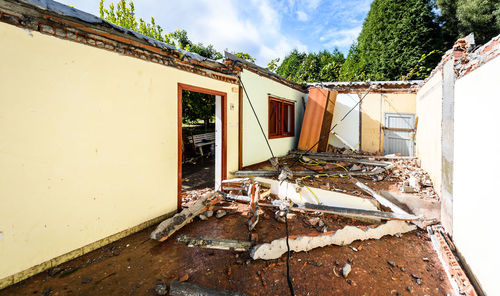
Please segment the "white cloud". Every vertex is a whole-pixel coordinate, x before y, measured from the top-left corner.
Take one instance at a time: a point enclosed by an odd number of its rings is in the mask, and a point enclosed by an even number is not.
[[[303,1],[305,2],[307,8],[311,10],[315,10],[319,5],[321,1],[322,0],[307,0]]]
[[[303,11],[299,10],[297,12],[296,11],[297,17],[299,21],[303,21],[304,22],[308,20],[309,18],[308,14],[307,14]]]
[[[349,46],[356,40],[360,33],[362,28],[363,27],[359,26],[354,28],[337,30],[331,30],[327,31],[324,35],[319,38],[323,46],[328,47],[344,47]]]

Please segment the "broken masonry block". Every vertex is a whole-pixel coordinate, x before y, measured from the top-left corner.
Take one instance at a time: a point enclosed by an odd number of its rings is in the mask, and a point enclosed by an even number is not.
[[[181,212],[176,214],[172,217],[167,219],[159,224],[155,230],[151,233],[150,238],[159,241],[163,241],[170,237],[174,233],[180,229],[185,225],[191,222],[193,218],[194,218],[204,211],[211,205],[216,203],[220,200],[220,196],[212,192],[209,192],[204,194],[201,198],[188,208],[183,209]]]
[[[301,236],[289,239],[290,250],[297,252],[302,251],[308,251],[315,248],[327,246],[332,244],[341,246],[350,244],[354,241],[358,240],[379,239],[386,235],[393,235],[397,233],[405,233],[416,229],[416,225],[411,225],[402,221],[391,220],[374,228],[367,227],[366,231],[354,226],[347,226],[337,231],[320,234]],[[254,260],[259,259],[269,260],[278,258],[287,252],[286,238],[281,238],[268,243],[258,245],[251,249],[250,255]]]
[[[189,247],[199,247],[203,248],[224,250],[243,251],[248,251],[251,246],[251,242],[245,241],[241,241],[225,239],[213,238],[203,238],[205,237],[195,238],[189,237],[185,235],[180,235],[177,239],[177,241],[185,244]]]
[[[351,265],[349,264],[345,264],[345,265],[342,270],[342,275],[345,277],[343,278],[347,278],[348,275],[351,271]]]
[[[223,290],[219,290],[202,286],[197,284],[185,282],[172,281],[170,285],[170,295],[175,296],[190,296],[194,295],[205,296],[247,296],[247,294],[240,293]]]

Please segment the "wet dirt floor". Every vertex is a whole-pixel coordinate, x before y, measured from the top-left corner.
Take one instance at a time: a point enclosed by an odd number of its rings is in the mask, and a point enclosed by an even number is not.
[[[237,212],[218,219],[212,216],[208,221],[202,221],[197,218],[163,243],[148,239],[154,226],[139,232],[0,291],[1,295],[156,295],[155,286],[164,283],[168,286],[170,282],[188,276],[187,281],[208,287],[246,293],[250,295],[289,295],[286,277],[286,254],[277,260],[251,260],[248,253],[187,247],[175,240],[181,234],[193,237],[207,237],[248,240],[249,236],[246,213]],[[358,241],[351,244],[358,252],[346,246],[329,246],[305,252],[291,253],[290,272],[296,295],[441,295],[452,294],[450,285],[426,232],[418,230],[396,237],[384,237],[379,240]],[[361,222],[328,214],[295,213],[289,220],[290,236],[320,232],[305,222],[312,216],[320,216],[330,231],[349,225],[366,225]],[[259,239],[258,243],[267,242],[285,236],[285,224],[275,221],[273,209],[265,208],[256,229]],[[342,277],[341,269],[349,261],[353,269],[346,279]],[[419,285],[412,273],[423,281]],[[394,267],[388,261],[394,262]]]
[[[215,157],[199,157],[196,162],[192,163],[184,163],[182,166],[182,190],[187,191],[199,189],[209,187],[213,187],[215,182]]]

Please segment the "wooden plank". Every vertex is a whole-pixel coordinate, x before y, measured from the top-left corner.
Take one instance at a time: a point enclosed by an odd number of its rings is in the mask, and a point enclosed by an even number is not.
[[[409,132],[413,132],[416,130],[414,129],[399,128],[383,127],[384,130],[398,131]]]
[[[337,92],[329,91],[328,95],[328,99],[326,103],[325,111],[322,122],[321,127],[320,136],[317,151],[327,152],[328,147],[330,132],[332,125],[333,118],[336,101],[337,96]]]

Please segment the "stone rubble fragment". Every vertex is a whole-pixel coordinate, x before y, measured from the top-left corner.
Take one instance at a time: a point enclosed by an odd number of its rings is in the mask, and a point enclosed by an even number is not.
[[[221,218],[227,214],[228,213],[224,210],[217,210],[216,214],[216,218]]]
[[[351,269],[352,269],[350,264],[346,264],[343,268],[342,271],[342,276],[343,274],[344,278],[348,278],[347,277],[351,271]]]

